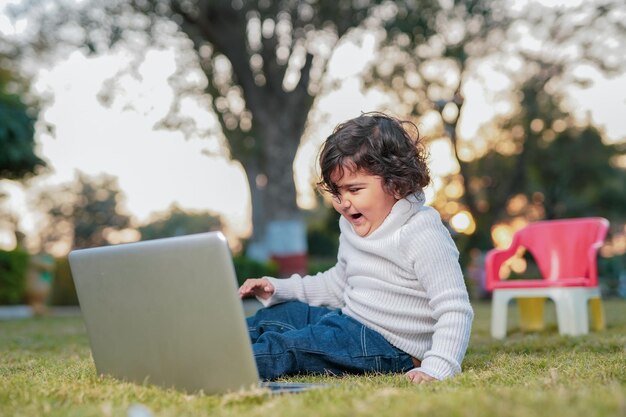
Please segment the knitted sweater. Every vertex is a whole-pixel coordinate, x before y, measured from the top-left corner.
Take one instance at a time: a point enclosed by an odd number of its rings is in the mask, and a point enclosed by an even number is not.
[[[437,211],[424,205],[423,193],[398,200],[381,226],[365,237],[358,236],[344,217],[340,219],[340,242],[337,264],[329,270],[314,276],[302,276],[295,274],[287,279],[268,278],[276,290],[270,299],[260,301],[267,306],[294,299],[313,305],[341,308],[344,313],[379,333],[394,346],[422,361],[419,370],[437,379],[443,379],[461,372],[461,363],[467,348],[473,315],[458,259],[458,251]]]

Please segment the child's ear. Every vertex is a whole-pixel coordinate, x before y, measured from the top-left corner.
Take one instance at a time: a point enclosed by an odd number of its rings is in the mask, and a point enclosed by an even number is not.
[[[384,186],[385,192],[393,196],[396,200],[399,200],[403,198],[402,194],[400,193],[399,188],[396,184],[391,183],[390,185]]]

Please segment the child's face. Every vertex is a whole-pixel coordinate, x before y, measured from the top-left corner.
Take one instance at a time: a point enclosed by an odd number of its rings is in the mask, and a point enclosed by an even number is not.
[[[341,173],[337,168],[330,179],[336,184],[340,194],[332,199],[334,208],[348,220],[357,234],[362,237],[368,236],[381,225],[398,199],[384,190],[382,178],[367,173],[361,170],[356,171],[345,168],[341,177]]]

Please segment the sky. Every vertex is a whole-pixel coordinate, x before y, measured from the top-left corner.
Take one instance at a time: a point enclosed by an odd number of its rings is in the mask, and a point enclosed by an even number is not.
[[[35,234],[41,218],[33,207],[33,199],[38,191],[74,180],[77,170],[92,176],[104,173],[118,177],[118,183],[126,198],[124,206],[138,224],[148,221],[153,213],[166,211],[173,203],[190,210],[209,210],[222,215],[232,236],[244,236],[250,232],[250,197],[244,173],[240,165],[229,160],[220,146],[220,138],[183,137],[179,132],[152,129],[157,121],[166,114],[173,92],[167,81],[175,69],[173,51],[156,50],[148,53],[139,70],[141,80],[126,77],[119,80],[125,93],[106,107],[97,99],[105,81],[119,71],[129,59],[120,52],[97,57],[87,57],[77,51],[51,68],[40,68],[33,84],[36,93],[55,97],[51,105],[41,111],[40,118],[56,126],[54,137],[38,128],[37,137],[37,151],[48,163],[51,173],[35,178],[26,188],[15,182],[0,181],[0,190],[10,195],[4,205],[20,217],[20,228],[31,235]],[[380,109],[389,98],[377,91],[362,92],[358,72],[373,56],[374,43],[372,35],[360,47],[349,43],[341,45],[330,62],[329,73],[340,82],[341,87],[320,97],[295,163],[300,205],[306,208],[312,207],[314,194],[309,185],[314,181],[314,162],[320,143],[338,123],[366,111]],[[581,68],[597,79],[592,89],[571,90],[571,107],[604,129],[609,140],[626,140],[626,75],[607,79],[600,78],[589,69]],[[461,128],[465,137],[476,135],[480,125],[493,117],[494,110],[483,87],[476,82],[469,81],[465,87],[466,104]],[[431,169],[436,176],[445,175],[458,169],[450,157],[450,148],[446,140],[435,140],[430,143]],[[188,110],[201,122],[210,123],[214,118],[207,110],[192,105]],[[0,32],[20,31],[20,24],[10,25],[0,6]],[[0,230],[0,249],[14,246],[13,234],[6,230]],[[127,108],[128,101],[133,103],[133,109]]]

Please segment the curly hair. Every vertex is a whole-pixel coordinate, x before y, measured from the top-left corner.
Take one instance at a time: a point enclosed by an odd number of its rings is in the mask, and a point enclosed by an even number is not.
[[[409,121],[403,121],[379,112],[371,112],[339,124],[325,142],[321,150],[319,160],[321,172],[321,180],[318,184],[319,187],[335,196],[340,194],[336,183],[331,178],[337,169],[341,178],[344,174],[344,168],[353,171],[363,170],[371,175],[383,178],[383,187],[387,193],[402,198],[420,191],[430,183],[430,175],[426,160],[427,156],[416,125]]]

